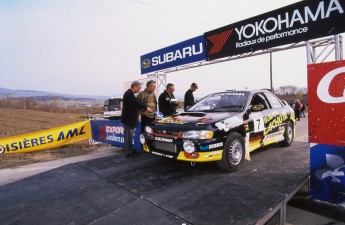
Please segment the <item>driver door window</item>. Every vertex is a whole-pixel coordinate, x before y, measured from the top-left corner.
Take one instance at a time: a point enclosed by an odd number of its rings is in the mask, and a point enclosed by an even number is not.
[[[269,93],[265,93],[266,96],[272,108],[280,108],[284,106],[282,104],[273,94]]]
[[[259,94],[255,94],[252,99],[251,101],[251,105],[260,105],[264,108],[263,109],[267,110],[265,109],[269,109],[268,105],[264,97],[261,93],[257,93]]]

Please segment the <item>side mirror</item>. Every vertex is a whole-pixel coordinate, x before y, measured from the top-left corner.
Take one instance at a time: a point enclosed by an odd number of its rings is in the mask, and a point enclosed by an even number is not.
[[[253,112],[259,112],[264,110],[264,109],[263,105],[259,104],[255,105],[251,105],[250,107],[250,111]]]
[[[251,112],[251,109],[250,108],[246,110],[243,115],[243,120],[249,120],[249,116]]]

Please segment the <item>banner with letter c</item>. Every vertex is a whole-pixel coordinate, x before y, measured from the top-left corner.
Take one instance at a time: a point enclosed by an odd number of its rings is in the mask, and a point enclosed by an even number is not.
[[[310,183],[311,195],[313,198],[325,201],[345,207],[345,122],[345,61],[336,61],[332,62],[308,65],[308,105],[309,119],[308,124],[310,148]]]
[[[14,137],[2,138],[0,140],[0,154],[31,152],[49,149],[79,141],[91,138],[92,137],[90,123],[89,121],[81,122],[59,127],[37,132],[19,135]]]
[[[345,146],[345,91],[345,60],[341,61],[338,61],[326,63],[314,64],[308,66],[308,93],[309,121],[308,125],[309,133],[309,142],[314,143]]]

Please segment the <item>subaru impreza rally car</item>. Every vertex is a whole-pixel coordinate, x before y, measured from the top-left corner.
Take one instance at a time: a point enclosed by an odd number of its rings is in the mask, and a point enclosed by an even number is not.
[[[229,91],[210,94],[202,99],[196,104],[185,112],[158,120],[154,125],[145,127],[145,131],[141,134],[140,138],[144,151],[164,157],[193,162],[202,162],[217,161],[219,167],[227,171],[234,171],[241,167],[244,159],[250,160],[250,152],[267,145],[275,143],[279,143],[283,146],[289,146],[293,141],[295,130],[295,117],[294,112],[290,106],[286,105],[272,93],[266,90],[256,90],[250,91],[246,90],[244,91]]]

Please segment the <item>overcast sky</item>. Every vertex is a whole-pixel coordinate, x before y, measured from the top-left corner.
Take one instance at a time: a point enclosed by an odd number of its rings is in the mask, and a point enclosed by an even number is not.
[[[113,96],[123,92],[123,83],[144,78],[140,73],[140,56],[145,54],[203,34],[205,32],[298,2],[293,0],[180,0],[51,0],[0,0],[0,88],[46,91],[67,94],[98,95]],[[253,57],[167,74],[167,81],[175,84],[175,95],[183,95],[192,81],[199,84],[199,89],[194,93],[198,97],[220,90],[250,88],[269,88],[269,55]],[[291,84],[301,87],[307,87],[306,66],[306,52],[305,48],[273,53],[273,87]]]

